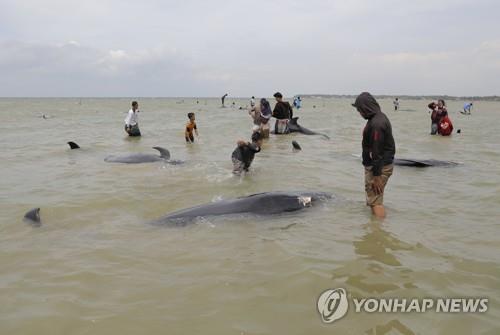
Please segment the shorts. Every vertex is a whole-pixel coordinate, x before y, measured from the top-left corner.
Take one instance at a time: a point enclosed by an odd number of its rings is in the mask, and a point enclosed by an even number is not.
[[[374,178],[372,171],[372,167],[365,167],[365,182],[366,202],[367,206],[374,206],[383,205],[383,198],[386,185],[389,179],[393,172],[393,165],[391,164],[383,167],[381,173],[383,184],[383,189],[381,194],[376,194],[372,187],[373,178]]]
[[[275,133],[278,134],[285,134],[289,133],[288,122],[290,121],[287,119],[277,119],[275,125]]]
[[[129,135],[129,136],[133,137],[137,136],[141,136],[141,133],[138,124],[136,124],[129,127],[131,128],[128,128],[126,124],[125,126],[125,130]]]
[[[193,133],[190,133],[186,135],[185,138],[186,142],[190,143],[189,142],[195,143],[194,142],[194,138]]]
[[[431,135],[435,135],[438,131],[438,124],[436,123],[432,123],[431,126]]]

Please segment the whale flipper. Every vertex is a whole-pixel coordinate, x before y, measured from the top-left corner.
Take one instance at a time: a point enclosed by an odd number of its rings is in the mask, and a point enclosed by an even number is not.
[[[301,147],[298,142],[294,140],[295,141],[292,141],[293,148],[296,150],[302,150]]]
[[[27,212],[24,216],[24,221],[28,222],[34,226],[37,227],[41,226],[40,212],[40,208],[34,208]]]
[[[167,149],[160,147],[155,146],[155,147],[152,148],[155,149],[159,151],[160,153],[161,158],[168,160],[170,159],[170,153]]]
[[[74,142],[71,141],[69,142],[66,143],[70,146],[71,149],[80,149],[80,146]]]

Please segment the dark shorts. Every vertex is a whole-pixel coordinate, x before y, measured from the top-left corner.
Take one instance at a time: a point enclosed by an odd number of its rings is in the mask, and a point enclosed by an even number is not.
[[[374,177],[372,171],[372,167],[365,167],[365,183],[366,201],[367,205],[372,207],[379,205],[383,205],[383,198],[386,185],[389,179],[393,172],[393,164],[387,165],[382,168],[382,173],[381,175],[383,183],[383,190],[381,194],[376,194],[373,189],[372,185]]]
[[[129,135],[130,136],[141,136],[141,133],[138,124],[134,125],[129,128],[125,124],[125,130]]]

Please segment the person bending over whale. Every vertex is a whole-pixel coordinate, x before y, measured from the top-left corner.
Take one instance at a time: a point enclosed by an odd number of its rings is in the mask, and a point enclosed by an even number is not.
[[[132,103],[132,107],[129,111],[127,116],[125,120],[125,130],[128,134],[130,136],[141,136],[141,133],[138,124],[138,115],[139,111],[138,108],[139,106],[137,101],[133,101]]]
[[[283,97],[280,92],[276,92],[273,96],[274,96],[277,102],[271,115],[277,119],[275,125],[275,134],[286,134],[289,132],[288,125],[289,120],[293,118],[293,111],[291,105],[287,102],[283,101]]]
[[[233,169],[233,173],[237,175],[241,174],[243,171],[247,172],[249,168],[253,161],[255,154],[261,151],[262,139],[262,135],[258,132],[254,132],[252,135],[252,143],[241,140],[237,142],[237,148],[233,151],[232,155]]]
[[[193,130],[197,137],[200,135],[198,135],[197,126],[195,120],[195,114],[191,112],[187,115],[189,119],[188,123],[186,124],[185,135],[185,139],[187,143],[194,143],[194,139],[193,132]]]
[[[357,97],[354,104],[352,104],[367,122],[363,132],[362,151],[363,164],[365,167],[365,188],[367,205],[370,206],[374,215],[380,218],[385,218],[385,210],[383,203],[384,189],[393,171],[393,163],[395,152],[395,142],[392,133],[392,129],[390,121],[382,111],[378,103],[370,93],[364,92]]]

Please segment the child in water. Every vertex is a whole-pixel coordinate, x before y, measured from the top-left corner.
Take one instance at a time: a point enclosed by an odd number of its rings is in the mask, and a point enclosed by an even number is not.
[[[185,137],[187,143],[194,143],[194,139],[193,132],[193,130],[197,137],[200,135],[198,135],[197,126],[195,120],[195,114],[191,112],[187,114],[188,118],[189,118],[189,122],[186,124]]]
[[[243,171],[247,172],[253,160],[256,153],[260,152],[262,143],[262,138],[260,132],[254,132],[252,135],[252,143],[241,140],[237,142],[237,148],[233,151],[232,155],[233,169],[233,173],[238,175],[242,173]]]

